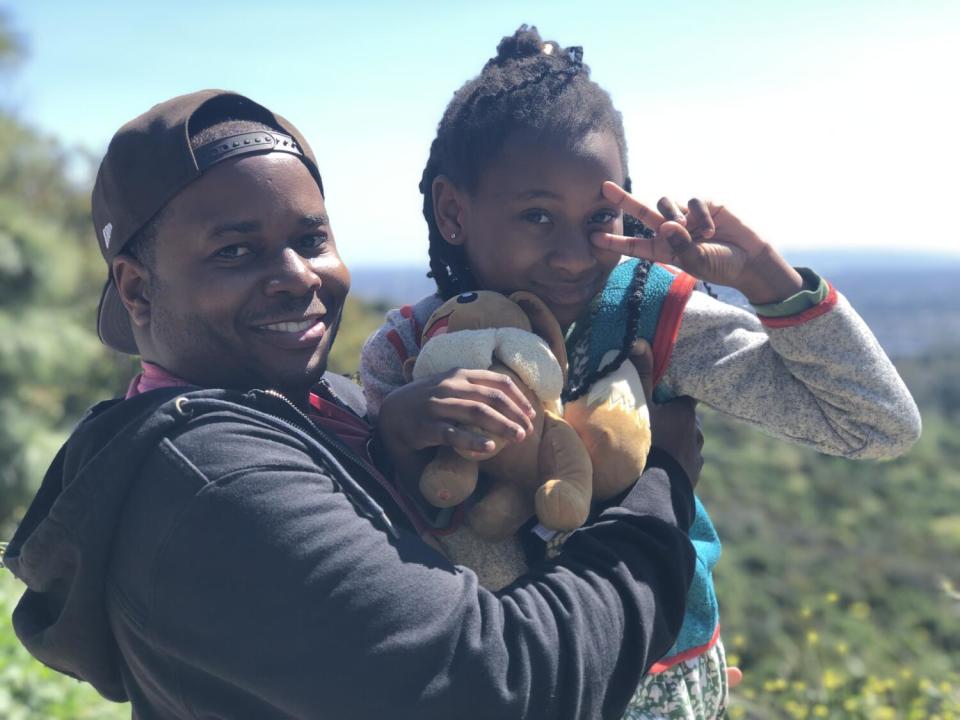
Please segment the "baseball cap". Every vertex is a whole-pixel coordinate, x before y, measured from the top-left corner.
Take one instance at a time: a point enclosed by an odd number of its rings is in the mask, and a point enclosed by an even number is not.
[[[101,253],[108,265],[108,278],[99,303],[97,327],[101,341],[115,350],[129,354],[138,354],[129,318],[112,278],[111,262],[137,233],[183,189],[198,178],[210,167],[223,160],[252,153],[283,152],[299,156],[324,191],[313,151],[292,123],[242,95],[227,91],[210,89],[179,96],[158,104],[120,128],[113,137],[99,168],[92,195],[92,219]],[[246,132],[210,141],[195,148],[191,148],[190,137],[202,128],[190,126],[199,123],[198,118],[204,118],[206,125],[223,120],[253,120],[277,130]]]

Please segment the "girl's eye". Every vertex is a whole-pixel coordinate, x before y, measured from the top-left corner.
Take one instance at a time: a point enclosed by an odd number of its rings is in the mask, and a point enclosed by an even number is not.
[[[546,224],[551,221],[549,215],[545,212],[541,210],[529,210],[523,216],[526,221],[536,224]]]
[[[594,214],[591,218],[590,222],[594,224],[604,224],[614,221],[620,214],[611,210],[603,210]]]
[[[219,249],[216,253],[216,257],[224,259],[237,259],[253,252],[248,247],[241,245],[229,245]]]

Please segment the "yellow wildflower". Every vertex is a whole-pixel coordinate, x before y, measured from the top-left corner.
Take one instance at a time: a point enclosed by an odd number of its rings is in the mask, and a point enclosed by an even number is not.
[[[823,672],[822,683],[825,689],[830,690],[834,690],[842,686],[844,682],[844,677],[829,667],[828,668]]]
[[[861,601],[857,601],[850,605],[850,612],[857,620],[864,620],[870,617],[871,611],[870,605],[868,603]]]

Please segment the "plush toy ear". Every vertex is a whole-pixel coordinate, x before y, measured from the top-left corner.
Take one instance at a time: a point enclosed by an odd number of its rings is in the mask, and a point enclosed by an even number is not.
[[[403,364],[403,374],[406,383],[412,382],[413,378],[413,372],[414,366],[416,362],[416,357],[408,357]]]
[[[532,331],[545,341],[557,359],[563,371],[564,385],[567,379],[567,357],[563,333],[556,318],[542,300],[532,293],[522,291],[518,291],[509,296],[511,300],[519,305],[527,315],[531,323]]]

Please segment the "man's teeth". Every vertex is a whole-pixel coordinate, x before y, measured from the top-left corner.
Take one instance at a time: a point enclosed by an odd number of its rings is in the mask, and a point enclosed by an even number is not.
[[[311,319],[298,322],[282,322],[260,326],[264,329],[281,332],[301,332],[311,327],[315,321]]]

